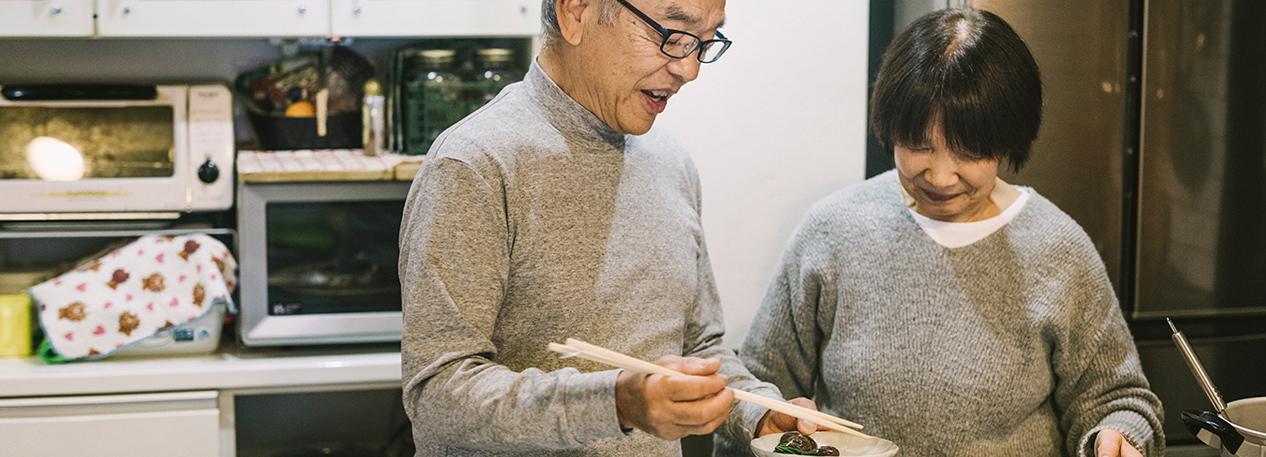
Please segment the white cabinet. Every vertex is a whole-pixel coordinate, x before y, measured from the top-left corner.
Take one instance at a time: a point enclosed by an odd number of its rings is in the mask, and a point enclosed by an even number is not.
[[[2,0],[0,4],[0,36],[39,36],[84,37],[93,36],[93,0]]]
[[[213,391],[145,394],[54,397],[11,399],[0,399],[0,438],[5,455],[33,457],[89,456],[100,457],[146,457],[150,456],[217,457],[221,455],[220,425],[221,418],[217,403],[218,393]]]
[[[540,32],[540,2],[536,0],[330,0],[332,35],[358,37],[456,36],[533,36]]]
[[[277,37],[326,36],[329,32],[329,0],[97,0],[97,19],[98,35],[102,37]]]
[[[540,4],[538,0],[0,0],[0,36],[122,37],[304,37],[346,36],[352,37],[491,36],[534,36],[540,31]]]

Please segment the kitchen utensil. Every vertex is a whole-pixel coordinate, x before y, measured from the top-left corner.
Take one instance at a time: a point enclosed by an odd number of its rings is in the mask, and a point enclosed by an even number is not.
[[[577,357],[610,365],[632,371],[670,376],[686,376],[680,372],[581,341],[569,338],[565,344],[549,343],[549,350],[563,354],[562,358]],[[861,425],[817,411],[781,401],[774,400],[739,390],[731,389],[737,399],[749,402],[841,432],[867,439],[872,437],[845,427],[863,428]]]
[[[1167,321],[1173,332],[1171,337],[1182,354],[1197,381],[1216,410],[1199,412],[1187,410],[1182,412],[1182,421],[1190,433],[1209,446],[1221,449],[1221,455],[1225,457],[1260,457],[1266,454],[1266,397],[1244,399],[1225,404],[1220,394],[1214,386],[1185,337],[1168,318]]]
[[[835,447],[839,450],[841,456],[889,457],[897,453],[899,447],[890,441],[875,437],[863,438],[848,434],[829,431],[813,433],[810,437],[816,441],[819,446],[827,445]],[[773,452],[779,441],[781,434],[774,433],[757,438],[751,441],[750,445],[753,452],[757,457],[788,457],[790,454],[780,454]]]
[[[1172,321],[1167,318],[1167,322],[1174,333],[1170,336],[1182,354],[1189,368],[1195,377],[1198,383],[1214,407],[1214,413],[1220,413],[1227,408],[1222,398],[1205,371],[1197,356],[1191,348],[1182,332],[1178,331]]]

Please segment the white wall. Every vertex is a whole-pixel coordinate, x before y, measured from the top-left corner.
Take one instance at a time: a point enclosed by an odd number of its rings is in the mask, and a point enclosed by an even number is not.
[[[674,97],[656,125],[668,127],[691,151],[699,169],[704,190],[704,225],[727,321],[727,345],[738,348],[755,313],[787,239],[809,206],[834,190],[862,180],[864,173],[867,79],[868,2],[864,0],[728,0],[726,34],[736,42],[720,61],[704,66],[699,78]],[[236,73],[275,58],[276,50],[263,39],[168,39],[154,40],[0,39],[0,82],[60,81],[229,81]],[[358,40],[353,47],[381,63],[389,50],[403,42],[392,40]]]
[[[867,83],[868,2],[863,0],[728,0],[724,33],[735,42],[720,61],[703,66],[700,77],[674,96],[656,124],[669,129],[691,152],[700,172],[703,189],[703,220],[713,266],[726,315],[728,347],[740,346],[781,255],[784,245],[810,205],[835,190],[864,179]]]

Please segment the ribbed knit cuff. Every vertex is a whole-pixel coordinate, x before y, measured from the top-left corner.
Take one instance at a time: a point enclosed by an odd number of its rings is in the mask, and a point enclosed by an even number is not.
[[[615,386],[619,370],[610,370],[592,373],[577,373],[567,377],[562,394],[566,415],[569,434],[578,443],[586,443],[603,438],[626,435],[619,426],[615,398]]]
[[[1113,412],[1103,419],[1098,426],[1092,429],[1082,437],[1078,448],[1082,457],[1097,457],[1095,446],[1095,442],[1098,432],[1105,429],[1111,429],[1118,432],[1144,456],[1151,456],[1160,455],[1161,449],[1153,449],[1153,443],[1157,440],[1153,439],[1154,432],[1146,419],[1141,415],[1135,412],[1126,410]]]
[[[741,408],[741,426],[745,432],[745,436],[750,440],[754,437],[761,418],[770,411],[769,409],[755,404],[742,401],[736,401],[735,407]],[[751,393],[779,401],[784,401],[779,391],[775,389],[762,387],[748,391]]]

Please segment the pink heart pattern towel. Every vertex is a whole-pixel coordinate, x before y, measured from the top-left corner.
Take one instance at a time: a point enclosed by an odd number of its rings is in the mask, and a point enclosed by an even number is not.
[[[236,283],[236,261],[224,245],[207,234],[176,236],[147,235],[88,264],[30,288],[30,295],[38,306],[41,325],[53,349],[64,359],[99,358],[182,323],[192,321],[211,311],[214,303],[224,303],[232,313],[236,311],[230,295]]]

